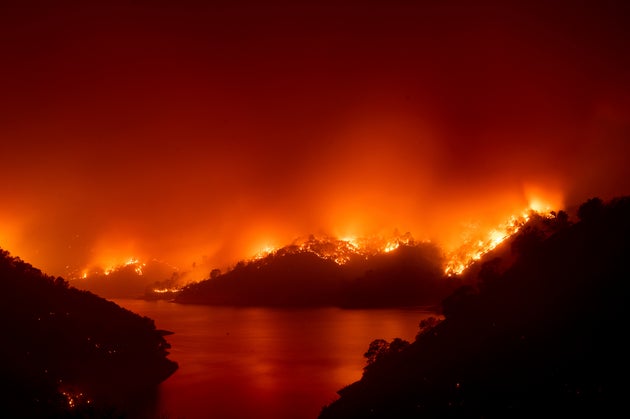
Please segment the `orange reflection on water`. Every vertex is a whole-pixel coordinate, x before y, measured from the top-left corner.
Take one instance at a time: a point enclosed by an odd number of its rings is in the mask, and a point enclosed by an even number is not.
[[[389,340],[398,337],[412,341],[417,332],[419,321],[432,314],[416,310],[345,310],[334,308],[308,309],[281,309],[218,307],[174,304],[163,301],[117,300],[122,306],[155,319],[157,327],[176,332],[167,337],[172,346],[170,358],[178,362],[181,368],[161,386],[159,411],[172,416],[191,419],[213,417],[229,418],[294,419],[317,417],[321,407],[337,398],[337,390],[359,379],[365,362],[363,355],[372,339],[383,338]]]

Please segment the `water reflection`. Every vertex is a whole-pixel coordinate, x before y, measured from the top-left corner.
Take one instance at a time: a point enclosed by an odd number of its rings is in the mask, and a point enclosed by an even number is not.
[[[417,332],[420,320],[433,314],[422,310],[344,310],[335,308],[301,309],[242,308],[180,305],[163,301],[121,300],[116,303],[135,312],[155,319],[157,327],[176,332],[167,338],[172,346],[170,358],[179,363],[180,369],[160,386],[158,414],[172,418],[213,418],[230,419],[259,418],[287,419],[316,418],[322,406],[336,399],[338,389],[360,378],[365,361],[362,355],[372,340],[378,338],[390,340],[397,336],[411,341]]]

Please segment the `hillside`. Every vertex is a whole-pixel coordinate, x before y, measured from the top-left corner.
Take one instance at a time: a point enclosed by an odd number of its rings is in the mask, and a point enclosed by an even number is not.
[[[436,304],[460,283],[456,280],[444,280],[441,256],[437,248],[429,243],[397,243],[396,248],[388,252],[362,254],[353,249],[347,250],[348,243],[338,241],[322,241],[312,238],[307,247],[288,246],[259,259],[237,264],[235,268],[222,274],[217,274],[206,280],[185,287],[174,299],[179,303],[189,303],[223,305],[379,307],[430,305]]]
[[[627,328],[630,267],[630,197],[622,197],[604,205],[597,197],[586,202],[578,210],[579,222],[572,225],[565,223],[548,236],[535,229],[524,230],[512,244],[517,259],[506,270],[495,269],[501,261],[490,261],[479,269],[477,286],[465,285],[443,301],[444,321],[424,324],[415,341],[409,344],[399,340],[391,342],[373,342],[366,354],[369,361],[361,380],[339,390],[340,398],[322,410],[320,418],[426,418],[447,417],[504,418],[549,416],[612,417],[614,412],[625,411],[628,369],[627,357],[629,346],[624,332]]]
[[[177,364],[167,358],[169,346],[164,336],[170,333],[156,329],[153,320],[137,315],[91,293],[70,287],[65,280],[45,275],[41,271],[0,249],[0,283],[3,293],[0,309],[0,329],[4,338],[0,347],[0,374],[5,384],[0,396],[0,415],[4,417],[87,417],[102,411],[125,413],[127,408],[149,394],[177,369]]]

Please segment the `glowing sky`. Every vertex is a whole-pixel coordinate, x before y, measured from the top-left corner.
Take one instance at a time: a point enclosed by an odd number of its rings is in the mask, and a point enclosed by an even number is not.
[[[531,198],[547,199],[555,205],[580,202],[595,194],[603,198],[630,193],[630,13],[625,1],[592,2],[588,7],[573,1],[546,2],[401,0],[301,1],[183,1],[31,2],[27,0],[0,3],[0,246],[53,274],[65,274],[71,268],[124,262],[130,258],[156,258],[184,268],[194,263],[220,266],[253,254],[266,245],[284,245],[296,237],[321,231],[341,236],[408,230],[417,238],[453,243],[467,223],[496,223],[527,206]]]

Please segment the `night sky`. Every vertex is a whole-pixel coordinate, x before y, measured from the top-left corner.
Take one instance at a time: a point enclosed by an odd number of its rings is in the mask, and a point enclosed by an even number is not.
[[[25,1],[0,2],[0,246],[51,274],[60,275],[92,265],[118,264],[129,258],[157,258],[179,267],[224,265],[252,255],[266,245],[279,246],[312,232],[343,236],[411,232],[414,237],[454,245],[470,223],[491,226],[539,199],[559,209],[597,195],[604,199],[630,193],[630,3],[623,1],[450,1],[446,0],[256,1],[44,1]]]

